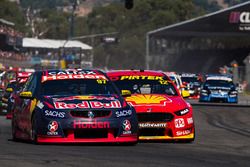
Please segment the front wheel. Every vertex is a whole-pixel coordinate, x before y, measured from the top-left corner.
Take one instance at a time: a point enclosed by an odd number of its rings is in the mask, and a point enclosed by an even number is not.
[[[16,136],[16,128],[17,130],[16,124],[14,118],[12,118],[12,123],[11,121],[12,125],[12,140],[14,141],[18,141],[17,137]]]
[[[35,115],[35,113],[32,117],[31,124],[32,125],[31,130],[31,134],[30,139],[31,137],[31,141],[33,144],[37,144],[37,121]]]

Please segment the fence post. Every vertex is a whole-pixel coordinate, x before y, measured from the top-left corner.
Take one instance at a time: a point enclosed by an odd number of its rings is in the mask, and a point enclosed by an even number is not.
[[[245,75],[245,79],[247,83],[247,85],[246,90],[249,91],[250,91],[250,53],[244,60],[246,71]]]
[[[233,78],[233,82],[236,84],[239,83],[239,73],[238,64],[235,60],[231,62]]]

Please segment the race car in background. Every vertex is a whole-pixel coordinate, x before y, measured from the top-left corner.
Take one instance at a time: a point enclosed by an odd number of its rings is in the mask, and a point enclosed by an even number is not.
[[[227,75],[208,75],[201,89],[199,101],[202,102],[220,102],[233,103],[237,103],[238,101],[238,92],[237,92],[235,84],[233,82],[231,77]]]
[[[13,85],[12,88],[6,89],[10,93],[8,93],[9,95],[7,100],[7,104],[5,104],[6,106],[6,119],[10,119],[12,118],[12,114],[11,112],[14,102],[18,95],[19,91],[21,91],[21,89],[22,89],[24,85],[27,81],[29,77],[32,73],[33,72],[28,72],[19,71],[16,75],[16,80],[11,84]]]
[[[185,98],[190,96],[190,95],[189,91],[185,89],[185,87],[182,82],[180,75],[175,72],[165,72],[166,75],[173,81],[177,88],[180,92],[181,95],[183,95],[181,96]]]
[[[139,124],[139,140],[173,140],[171,141],[179,140],[186,141],[190,142],[194,140],[195,136],[194,123],[193,118],[192,109],[191,105],[184,100],[179,93],[179,91],[172,82],[167,75],[162,72],[157,71],[141,70],[122,70],[118,71],[110,71],[106,73],[110,78],[120,90],[123,96],[127,96],[126,99],[127,103],[134,107],[136,111]]]
[[[8,104],[8,100],[11,94],[15,88],[16,87],[16,83],[17,83],[15,79],[11,80],[10,79],[9,83],[8,83],[6,88],[4,89],[3,94],[1,99],[2,105],[1,111],[1,115],[6,115],[7,113]]]
[[[199,97],[200,88],[203,81],[202,80],[202,76],[197,74],[187,73],[182,73],[181,76],[182,81],[185,89],[186,90],[190,93],[190,97],[188,98],[193,98],[198,99]]]
[[[66,70],[53,70],[37,71],[32,74],[15,101],[13,109],[12,128],[12,135],[14,140],[22,139],[32,141],[35,143],[69,143],[104,142],[132,144],[136,144],[138,140],[138,122],[134,108],[128,105],[114,85],[103,72],[96,70],[68,69]]]

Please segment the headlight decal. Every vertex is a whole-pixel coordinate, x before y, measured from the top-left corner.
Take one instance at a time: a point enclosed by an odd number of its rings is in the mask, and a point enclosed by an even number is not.
[[[188,108],[184,108],[186,109],[180,110],[174,113],[178,116],[182,116],[188,113],[189,113],[190,110]]]

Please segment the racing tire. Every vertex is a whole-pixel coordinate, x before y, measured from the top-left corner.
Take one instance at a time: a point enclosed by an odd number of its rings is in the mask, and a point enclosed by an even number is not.
[[[12,124],[12,140],[14,141],[18,141],[18,138],[16,136],[16,129],[17,129],[14,118],[13,118],[11,122]]]
[[[35,112],[32,117],[31,122],[32,127],[31,128],[31,136],[30,134],[31,142],[34,144],[38,144],[37,137],[37,122],[35,114]]]

